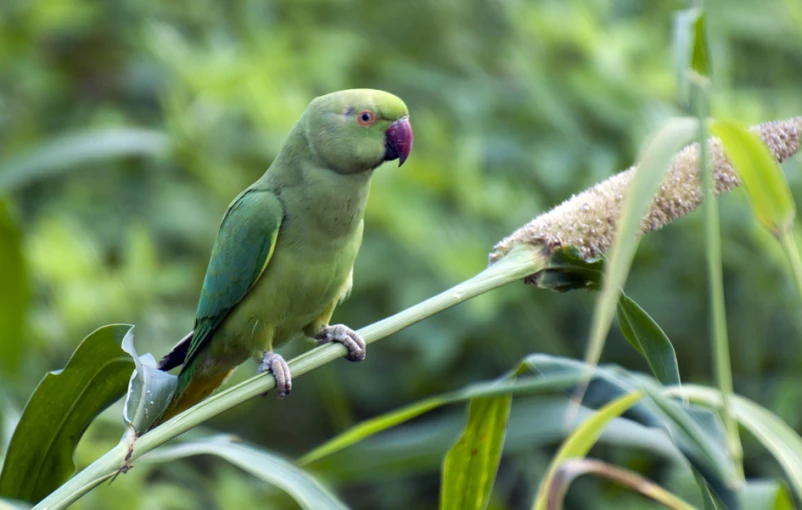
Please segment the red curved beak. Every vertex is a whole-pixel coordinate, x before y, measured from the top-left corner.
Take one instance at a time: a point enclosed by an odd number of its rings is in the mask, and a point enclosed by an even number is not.
[[[391,161],[399,158],[399,167],[404,163],[410,154],[413,143],[413,134],[411,126],[407,117],[403,117],[390,125],[385,134],[385,161]]]

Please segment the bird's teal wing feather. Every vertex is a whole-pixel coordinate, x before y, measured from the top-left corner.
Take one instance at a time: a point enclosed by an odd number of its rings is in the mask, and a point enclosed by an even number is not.
[[[187,369],[194,356],[206,345],[216,330],[252,287],[267,267],[275,246],[283,214],[282,204],[276,195],[267,190],[251,189],[243,193],[232,203],[221,224],[206,273],[197,310],[194,333],[184,363],[183,371]]]

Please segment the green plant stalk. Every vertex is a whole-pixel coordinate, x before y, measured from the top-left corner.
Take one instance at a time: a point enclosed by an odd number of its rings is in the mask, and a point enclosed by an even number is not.
[[[779,237],[788,258],[799,294],[802,298],[802,258],[797,247],[794,233],[792,228],[786,228]]]
[[[708,79],[694,74],[690,82],[699,121],[699,148],[700,173],[702,178],[704,195],[703,202],[709,286],[710,307],[712,316],[711,325],[712,351],[717,381],[723,397],[722,416],[727,435],[729,451],[735,468],[736,475],[740,480],[744,480],[743,465],[743,451],[736,422],[732,413],[731,401],[733,386],[723,290],[721,239],[718,205],[713,192],[713,180],[708,141],[708,130],[706,121],[708,113],[707,96]]]
[[[137,439],[132,449],[123,441],[65,483],[33,508],[39,510],[56,510],[65,508],[98,485],[114,475],[138,458],[201,423],[275,387],[275,381],[271,374],[263,374],[251,378],[208,399],[180,414]],[[366,343],[373,343],[431,316],[486,292],[536,273],[547,267],[548,258],[538,246],[521,246],[512,251],[502,259],[475,276],[437,295],[392,316],[359,330]],[[293,378],[300,376],[344,356],[348,350],[340,344],[331,343],[311,350],[291,360],[289,364]]]

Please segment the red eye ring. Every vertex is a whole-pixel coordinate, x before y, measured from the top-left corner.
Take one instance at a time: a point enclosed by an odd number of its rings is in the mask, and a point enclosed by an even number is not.
[[[365,126],[372,125],[375,121],[375,114],[371,111],[366,109],[357,114],[357,120],[359,124]]]

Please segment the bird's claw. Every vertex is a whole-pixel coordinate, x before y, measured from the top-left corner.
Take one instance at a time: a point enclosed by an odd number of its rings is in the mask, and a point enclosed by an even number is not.
[[[281,355],[271,351],[264,352],[263,359],[258,369],[258,373],[271,372],[275,379],[278,392],[278,400],[282,399],[291,392],[292,383],[290,370],[288,364]]]
[[[337,342],[342,344],[347,348],[349,352],[346,356],[347,360],[355,362],[364,360],[366,355],[366,344],[363,338],[355,331],[344,325],[341,324],[337,325],[324,327],[316,336],[319,345],[331,342]]]

